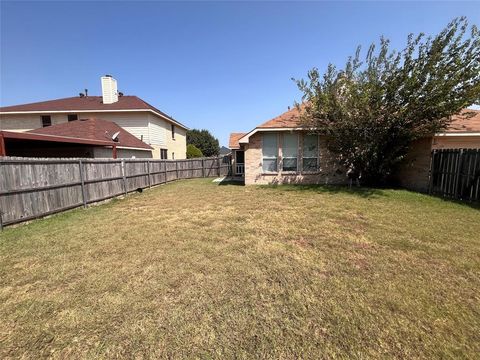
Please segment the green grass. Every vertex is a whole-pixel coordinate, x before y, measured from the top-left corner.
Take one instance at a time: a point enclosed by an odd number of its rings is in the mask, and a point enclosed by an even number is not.
[[[6,230],[0,234],[0,358],[108,358],[117,357],[140,358],[254,358],[476,358],[480,352],[480,214],[478,208],[400,190],[353,190],[331,187],[249,187],[213,184],[210,180],[200,179],[169,184],[99,206],[69,212]]]

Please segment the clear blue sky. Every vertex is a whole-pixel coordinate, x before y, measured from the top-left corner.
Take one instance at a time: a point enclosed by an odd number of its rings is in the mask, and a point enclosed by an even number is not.
[[[2,106],[73,96],[87,87],[92,95],[100,95],[100,75],[111,74],[118,80],[120,90],[127,94],[139,96],[192,128],[207,128],[225,144],[231,131],[246,131],[286,110],[300,95],[291,78],[302,78],[313,65],[323,70],[329,62],[342,65],[359,43],[366,46],[383,35],[392,40],[393,48],[403,48],[408,32],[438,33],[453,17],[466,15],[472,24],[480,25],[480,2],[185,2],[2,2],[1,9],[0,102]]]

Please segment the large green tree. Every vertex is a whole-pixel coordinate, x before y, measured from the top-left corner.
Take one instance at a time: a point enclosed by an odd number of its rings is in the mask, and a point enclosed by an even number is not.
[[[215,156],[219,154],[220,147],[219,142],[209,131],[204,129],[200,130],[197,129],[187,130],[187,144],[191,144],[195,146],[200,149],[204,156],[210,157],[211,156]]]
[[[358,46],[355,56],[350,57],[342,70],[330,64],[322,76],[316,68],[309,71],[307,79],[296,80],[298,87],[303,93],[303,120],[305,125],[327,136],[329,149],[338,156],[338,160],[353,172],[358,174],[364,184],[377,184],[385,181],[400,161],[405,157],[412,142],[446,128],[451,120],[451,116],[458,113],[464,108],[480,101],[480,37],[477,27],[468,25],[466,18],[454,19],[443,31],[433,37],[427,37],[423,34],[408,36],[407,45],[403,51],[391,51],[388,40],[381,38],[379,46],[370,45],[363,62],[360,58],[361,50]]]

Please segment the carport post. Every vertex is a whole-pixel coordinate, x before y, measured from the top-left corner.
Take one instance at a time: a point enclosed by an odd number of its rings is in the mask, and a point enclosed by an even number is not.
[[[0,156],[6,156],[6,152],[4,136],[2,132],[0,132]]]

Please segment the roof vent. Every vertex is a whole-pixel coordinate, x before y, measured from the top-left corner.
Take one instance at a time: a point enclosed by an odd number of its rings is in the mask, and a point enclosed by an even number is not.
[[[114,103],[118,101],[118,97],[117,82],[111,75],[106,75],[102,77],[101,76],[102,91],[103,103],[106,104],[110,104]]]

